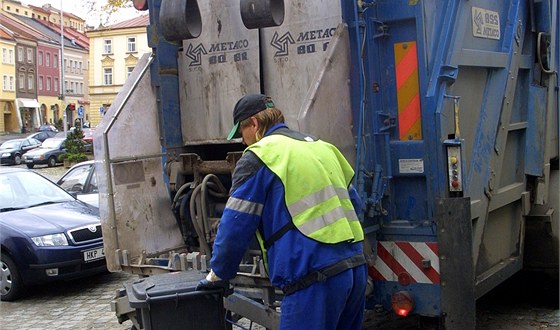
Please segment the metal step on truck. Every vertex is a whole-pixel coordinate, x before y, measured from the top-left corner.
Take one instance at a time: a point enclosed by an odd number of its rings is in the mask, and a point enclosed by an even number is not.
[[[207,272],[217,226],[228,196],[232,172],[245,147],[237,140],[227,141],[234,103],[246,93],[263,93],[272,97],[291,128],[307,132],[336,145],[355,167],[354,184],[364,201],[359,215],[366,237],[364,244],[369,273],[367,309],[395,313],[404,318],[418,316],[436,318],[441,329],[475,329],[475,301],[523,268],[558,275],[559,168],[559,5],[557,0],[363,0],[210,0],[206,1],[134,0],[136,8],[149,11],[148,42],[153,51],[143,56],[96,130],[95,156],[98,173],[103,234],[109,270],[139,274],[139,282],[125,287],[111,304],[121,320],[131,319],[136,329],[153,329],[189,323],[172,308],[182,301],[191,319],[211,308],[222,321],[201,328],[227,328],[242,317],[272,330],[278,326],[282,296],[268,281],[259,249],[249,250],[234,281],[234,295],[214,298],[215,304],[202,308],[205,298],[189,299],[192,286],[182,287]],[[156,308],[157,303],[171,303],[172,307]]]

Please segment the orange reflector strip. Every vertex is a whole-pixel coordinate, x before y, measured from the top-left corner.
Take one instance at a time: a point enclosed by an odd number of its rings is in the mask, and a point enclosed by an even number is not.
[[[422,139],[421,124],[421,111],[419,89],[417,51],[416,42],[394,43],[395,68],[398,110],[399,136],[400,140],[418,140]]]

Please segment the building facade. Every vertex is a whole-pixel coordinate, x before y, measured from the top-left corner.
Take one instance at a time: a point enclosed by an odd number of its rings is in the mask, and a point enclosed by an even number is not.
[[[135,67],[140,57],[151,50],[148,46],[146,28],[149,22],[148,16],[144,15],[100,29],[89,31],[85,34],[89,37],[90,47],[89,93],[91,102],[89,118],[92,125],[96,125],[100,122],[102,117],[108,110],[116,96]]]
[[[85,121],[89,110],[88,90],[89,42],[87,36],[83,33],[86,21],[65,11],[61,17],[59,10],[49,5],[39,7],[23,4],[19,1],[11,0],[1,0],[2,27],[13,32],[13,36],[3,35],[3,41],[11,38],[16,44],[12,46],[14,54],[14,93],[9,91],[10,74],[6,74],[6,85],[1,104],[4,114],[0,123],[0,132],[33,131],[43,124],[51,123],[62,127],[65,118],[68,126]],[[4,64],[3,71],[9,70],[9,64]],[[60,25],[61,21],[64,23],[62,34]],[[61,33],[63,43],[61,48]]]
[[[44,64],[53,70],[53,75],[51,81],[50,90],[47,85],[43,90],[39,89],[39,100],[42,110],[45,109],[48,121],[52,123],[57,124],[66,117],[66,122],[71,125],[75,124],[77,120],[86,121],[89,110],[88,89],[88,70],[89,48],[81,45],[68,33],[64,33],[64,57],[60,56],[61,49],[60,44],[60,27],[53,23],[43,21],[19,16],[18,18],[23,22],[40,33],[57,40],[57,47],[56,52],[48,53],[44,53],[45,59]],[[59,70],[62,65],[63,71]]]
[[[59,26],[61,22],[60,11],[49,4],[46,4],[41,7],[34,6],[21,3],[21,1],[11,0],[0,0],[2,9],[5,12],[17,15],[53,23]],[[81,33],[84,33],[86,28],[85,20],[71,13],[63,12],[63,16],[64,26],[71,28]]]
[[[0,117],[0,132],[14,132],[19,130],[18,122],[16,114],[15,100],[16,96],[15,87],[16,89],[16,76],[15,57],[16,41],[11,31],[0,25],[0,46],[2,54],[2,60],[0,64],[0,74],[2,77],[2,87],[0,91],[0,111],[2,114]]]

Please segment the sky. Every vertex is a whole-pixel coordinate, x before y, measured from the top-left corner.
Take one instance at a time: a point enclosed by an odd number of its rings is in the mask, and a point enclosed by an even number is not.
[[[107,15],[105,14],[88,13],[87,6],[85,5],[86,1],[84,0],[21,0],[22,3],[35,6],[41,6],[49,3],[56,8],[62,8],[64,12],[69,12],[86,20],[86,24],[91,26],[98,27],[101,21],[105,22]],[[141,12],[136,11],[134,8],[125,8],[127,9],[122,9],[117,13],[112,15],[107,24],[111,24],[119,22],[135,17],[139,16]],[[96,1],[96,7],[99,11],[101,7],[107,2],[103,0]]]

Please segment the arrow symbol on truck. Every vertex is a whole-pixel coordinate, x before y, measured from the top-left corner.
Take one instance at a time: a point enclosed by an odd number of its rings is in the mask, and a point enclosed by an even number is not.
[[[192,44],[189,44],[187,49],[185,53],[186,56],[192,60],[189,66],[196,66],[201,65],[201,58],[202,54],[206,55],[208,53],[207,52],[202,44],[197,44],[199,45],[195,47],[194,48]]]
[[[279,36],[278,32],[275,32],[270,43],[271,46],[278,50],[275,54],[275,57],[280,56],[284,56],[288,55],[288,48],[289,44],[294,44],[295,42],[293,38],[290,33],[291,32],[286,32],[285,34],[280,37]]]

